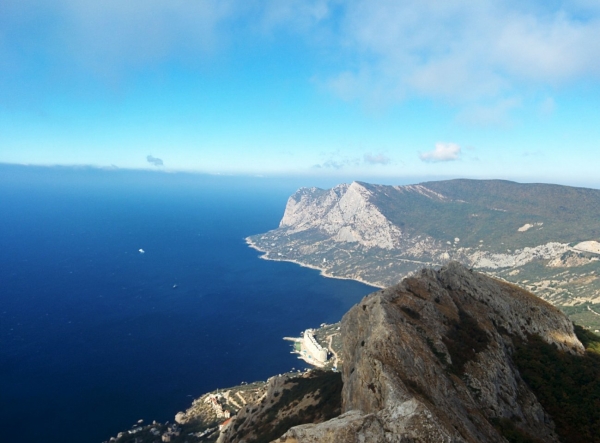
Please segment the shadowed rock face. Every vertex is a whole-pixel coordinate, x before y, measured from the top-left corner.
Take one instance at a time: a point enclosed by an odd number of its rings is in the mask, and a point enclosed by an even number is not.
[[[271,377],[268,381],[265,394],[256,402],[247,405],[239,411],[230,424],[219,436],[218,442],[237,443],[266,443],[280,436],[291,427],[297,425],[305,423],[319,423],[339,415],[341,407],[341,394],[342,382],[340,374],[330,371],[314,370],[301,375],[283,375]]]
[[[574,333],[572,323],[557,309],[522,289],[473,272],[454,262],[438,271],[425,270],[395,286],[369,295],[345,315],[342,322],[344,364],[343,369],[342,415],[320,424],[310,424],[294,427],[276,441],[289,442],[499,442],[506,442],[493,423],[509,419],[521,434],[532,441],[557,442],[553,421],[521,378],[510,357],[514,349],[513,338],[527,339],[528,335],[536,334],[563,351],[574,354],[584,354],[584,349]]]

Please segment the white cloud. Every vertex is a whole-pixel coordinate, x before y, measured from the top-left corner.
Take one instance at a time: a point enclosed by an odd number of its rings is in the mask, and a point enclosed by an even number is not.
[[[0,9],[0,59],[11,59],[11,72],[22,75],[30,70],[38,75],[41,70],[49,81],[60,79],[74,80],[73,88],[78,82],[85,83],[91,77],[118,81],[130,72],[155,66],[168,59],[193,64],[204,56],[224,47],[229,38],[228,28],[239,15],[247,12],[247,8],[238,0],[167,1],[157,0],[104,0],[99,2],[86,0],[4,0]],[[35,64],[43,60],[43,69]],[[9,76],[10,71],[0,72]]]
[[[442,162],[458,160],[461,154],[461,150],[460,146],[454,143],[442,143],[440,142],[435,144],[435,148],[434,150],[419,154],[419,158],[423,161],[428,162]]]
[[[0,82],[22,75],[23,71],[42,72],[51,80],[73,77],[77,81],[86,82],[90,77],[108,80],[111,84],[125,76],[156,67],[162,63],[174,61],[188,67],[209,66],[213,55],[228,52],[237,44],[241,47],[247,43],[254,47],[271,44],[277,39],[268,37],[272,33],[295,33],[307,39],[316,34],[320,23],[328,18],[331,0],[126,0],[3,0],[0,4]],[[43,69],[34,65],[39,59],[44,61]]]
[[[383,89],[388,104],[410,97],[425,97],[445,100],[463,107],[485,106],[507,114],[512,108],[505,103],[508,99],[527,95],[525,91],[545,85],[562,86],[584,79],[600,79],[600,7],[591,0],[564,1],[559,4],[534,0],[522,2],[449,0],[445,2],[426,0],[415,2],[391,0],[353,0],[342,11],[339,40],[348,57],[348,65],[329,78],[332,90],[345,98],[354,97],[366,101],[381,101]],[[482,121],[504,120],[506,116],[489,116]]]
[[[344,154],[341,150],[339,150],[332,152],[325,155],[326,160],[312,167],[317,169],[324,168],[340,170],[346,168],[359,167],[365,165],[381,165],[383,166],[391,164],[392,160],[388,156],[383,153],[365,153],[362,158],[362,159],[356,156]]]
[[[315,25],[329,16],[330,10],[329,0],[287,0],[283,1],[279,0],[262,0],[264,1],[253,2],[255,7],[253,9],[258,12],[263,30],[269,31],[274,28],[278,28],[282,26],[289,27],[291,24],[296,30],[307,31],[311,31]]]
[[[326,160],[319,164],[315,164],[312,168],[323,168],[334,169],[338,170],[343,169],[347,167],[357,166],[361,163],[359,158],[353,157],[342,153],[341,150],[339,150],[325,154]]]
[[[151,155],[148,155],[146,158],[148,163],[152,164],[157,167],[164,166],[164,163],[162,159],[155,157]]]
[[[81,69],[101,77],[118,77],[132,68],[145,69],[171,58],[190,65],[203,60],[207,54],[231,48],[231,41],[241,48],[248,41],[251,47],[269,44],[293,34],[315,46],[315,58],[319,57],[324,66],[315,65],[317,83],[328,85],[332,92],[346,100],[358,100],[377,107],[416,97],[446,100],[462,109],[493,108],[508,114],[512,108],[502,104],[511,98],[526,97],[525,88],[560,87],[584,79],[600,80],[600,8],[598,0],[566,0],[562,2],[482,0],[476,2],[465,0],[422,0],[418,2],[402,0],[127,0],[37,0],[5,0],[0,8],[0,67],[18,75],[30,57],[46,56],[55,76],[67,76],[71,70]],[[503,120],[495,117],[483,121]]]
[[[98,2],[75,0],[58,0],[62,5],[63,32],[55,37],[69,37],[65,42],[69,55],[101,75],[112,75],[122,70],[161,62],[165,58],[178,55],[192,57],[199,57],[221,47],[227,36],[220,27],[236,16],[237,1],[230,0],[175,1],[167,2],[160,0],[129,0],[125,2],[117,0],[105,0]]]

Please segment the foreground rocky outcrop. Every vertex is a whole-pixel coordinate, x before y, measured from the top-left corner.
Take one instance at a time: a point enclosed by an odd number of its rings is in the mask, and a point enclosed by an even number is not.
[[[346,314],[342,322],[343,351],[345,362],[343,370],[342,416],[320,424],[306,424],[291,429],[277,441],[294,443],[403,442],[506,442],[499,424],[509,421],[522,441],[559,442],[553,421],[521,376],[511,356],[515,348],[515,340],[526,341],[534,334],[566,354],[583,355],[585,350],[574,333],[572,324],[559,310],[521,289],[469,270],[454,262],[438,271],[427,269],[395,286],[369,295]]]

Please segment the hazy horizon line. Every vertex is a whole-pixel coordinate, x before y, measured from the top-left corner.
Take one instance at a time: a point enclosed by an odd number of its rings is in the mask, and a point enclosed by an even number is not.
[[[314,173],[306,173],[266,172],[262,173],[250,172],[219,172],[159,167],[121,167],[114,165],[72,164],[41,164],[0,162],[0,167],[37,169],[82,171],[86,170],[111,172],[112,171],[150,173],[212,177],[217,178],[260,179],[269,180],[280,180],[289,181],[313,179],[317,182],[328,182],[330,187],[342,183],[363,182],[386,185],[399,185],[416,184],[426,182],[464,179],[475,180],[500,180],[524,183],[556,184],[565,186],[586,187],[594,189],[600,189],[600,180],[594,182],[578,179],[568,179],[564,177],[553,180],[535,176],[528,177],[509,175],[486,176],[473,174],[467,175],[441,175],[437,174],[425,175],[395,174],[356,174],[340,172],[334,174]]]

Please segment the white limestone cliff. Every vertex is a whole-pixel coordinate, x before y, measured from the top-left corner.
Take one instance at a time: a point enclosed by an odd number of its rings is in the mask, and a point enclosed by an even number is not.
[[[284,228],[290,234],[312,229],[317,229],[327,234],[337,242],[356,242],[367,248],[376,247],[389,250],[399,246],[402,235],[402,231],[383,216],[376,206],[370,202],[371,192],[359,183],[354,182],[349,185],[344,184],[320,193],[314,188],[299,191],[288,200],[284,216],[280,224],[280,228]]]

